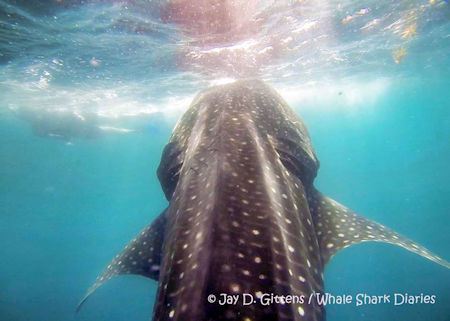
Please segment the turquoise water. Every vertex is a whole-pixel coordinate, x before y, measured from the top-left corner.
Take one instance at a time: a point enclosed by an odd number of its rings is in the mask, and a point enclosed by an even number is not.
[[[111,258],[167,205],[156,176],[161,153],[175,123],[197,91],[210,85],[244,77],[261,77],[273,85],[306,122],[321,165],[316,185],[321,191],[365,216],[397,230],[449,260],[450,161],[450,93],[448,89],[450,36],[449,9],[446,2],[370,2],[334,4],[327,2],[274,5],[267,1],[254,1],[254,7],[246,8],[263,21],[254,33],[244,15],[235,16],[241,31],[207,33],[164,2],[88,1],[42,1],[34,5],[21,1],[1,1],[0,130],[0,201],[2,258],[0,266],[0,320],[148,320],[152,312],[157,283],[140,277],[119,277],[106,284],[91,297],[79,314],[75,315],[75,308],[88,287]],[[450,313],[450,287],[448,270],[402,249],[387,244],[365,243],[346,249],[335,256],[325,270],[325,289],[332,294],[383,294],[404,293],[437,295],[435,305],[414,305],[330,306],[327,310],[329,320],[448,320]],[[167,18],[168,7],[173,10],[171,19]],[[262,56],[261,51],[274,52],[278,53]],[[225,24],[218,16],[212,19]]]

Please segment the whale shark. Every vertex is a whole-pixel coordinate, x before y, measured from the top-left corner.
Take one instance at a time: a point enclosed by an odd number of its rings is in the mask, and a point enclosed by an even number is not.
[[[325,320],[325,310],[318,300],[307,300],[313,295],[324,293],[323,269],[337,252],[352,245],[367,241],[384,242],[394,244],[448,268],[450,264],[417,243],[374,221],[363,217],[336,201],[324,195],[313,186],[319,165],[306,125],[272,87],[260,80],[240,80],[233,83],[209,88],[199,93],[176,125],[169,142],[164,148],[157,174],[169,206],[116,256],[90,288],[78,307],[102,284],[117,275],[131,274],[144,276],[159,282],[152,320],[204,321],[219,320],[265,321],[292,320]],[[267,303],[263,298],[285,298]],[[251,298],[250,305],[244,298]],[[286,299],[290,294],[292,301]]]

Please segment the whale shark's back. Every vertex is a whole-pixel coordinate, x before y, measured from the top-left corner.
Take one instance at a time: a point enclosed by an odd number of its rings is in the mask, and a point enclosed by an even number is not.
[[[312,292],[321,292],[323,288],[322,265],[317,237],[312,226],[313,219],[309,210],[306,192],[317,173],[318,163],[313,151],[308,133],[302,122],[275,91],[261,81],[246,80],[212,88],[200,93],[175,128],[170,142],[164,152],[158,172],[160,180],[170,204],[168,211],[168,233],[166,237],[154,320],[283,320],[320,319],[323,314],[322,307],[312,304],[308,306],[299,301],[291,304],[267,303],[268,298],[295,295],[299,300]],[[220,299],[222,295],[234,295],[236,302],[209,302],[208,298]],[[256,300],[247,305],[242,301],[245,295]]]

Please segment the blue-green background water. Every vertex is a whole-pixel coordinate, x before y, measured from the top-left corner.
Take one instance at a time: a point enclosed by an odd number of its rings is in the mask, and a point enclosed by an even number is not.
[[[0,282],[0,320],[147,320],[151,317],[157,282],[134,276],[118,277],[100,288],[76,316],[75,308],[88,287],[111,258],[167,205],[156,177],[161,152],[177,119],[197,91],[214,83],[244,76],[258,76],[271,82],[303,118],[309,129],[321,166],[315,184],[321,191],[365,216],[397,230],[449,260],[450,188],[450,131],[448,77],[450,73],[448,5],[444,2],[435,8],[425,1],[412,4],[384,2],[379,7],[369,2],[356,4],[342,3],[343,10],[323,1],[322,14],[316,14],[317,28],[293,37],[293,45],[270,60],[257,63],[257,72],[216,68],[214,59],[178,62],[184,50],[198,52],[231,46],[217,41],[204,47],[192,44],[192,36],[181,31],[183,25],[163,22],[159,17],[161,4],[97,1],[82,3],[76,1],[66,2],[64,8],[49,0],[34,6],[18,1],[2,1],[0,109],[0,232],[1,247]],[[336,254],[325,270],[326,291],[333,294],[431,294],[437,297],[435,305],[330,306],[327,310],[329,320],[450,320],[450,287],[448,270],[395,246],[378,243],[363,243]],[[417,22],[417,34],[403,38],[403,29],[391,35],[386,27],[397,21]],[[375,15],[358,26],[341,22],[346,16],[366,7]],[[361,27],[377,18],[386,26],[366,35]],[[88,128],[68,130],[73,114],[81,116]],[[99,126],[115,127],[87,140],[83,133]],[[289,10],[299,23],[304,22],[314,9],[306,5],[298,15]],[[392,52],[404,47],[408,53],[398,65],[392,60]],[[46,133],[66,133],[58,139],[34,133],[32,127],[39,127]],[[277,11],[265,10],[266,25],[270,24]],[[290,36],[293,30],[275,30],[278,37]],[[307,49],[296,49],[295,42],[309,41]],[[322,34],[334,41],[321,42]]]

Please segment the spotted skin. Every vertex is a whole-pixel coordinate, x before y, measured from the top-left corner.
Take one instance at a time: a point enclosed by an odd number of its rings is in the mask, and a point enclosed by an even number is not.
[[[168,209],[149,228],[148,233],[134,240],[110,265],[90,290],[88,295],[104,282],[117,274],[140,274],[158,280],[158,292],[153,317],[154,321],[171,320],[203,321],[228,320],[256,321],[303,320],[325,320],[324,308],[313,303],[302,303],[261,305],[258,299],[256,304],[243,305],[241,299],[235,304],[218,305],[207,301],[208,294],[251,294],[257,299],[263,294],[308,296],[312,293],[323,292],[323,271],[325,265],[338,250],[363,241],[381,241],[396,244],[447,267],[449,264],[415,243],[376,223],[361,217],[338,203],[322,195],[312,185],[320,165],[314,153],[306,127],[300,119],[271,87],[258,80],[243,80],[235,83],[211,88],[199,94],[176,126],[169,143],[164,150],[158,174],[164,192],[169,202]],[[133,256],[137,248],[143,256]]]
[[[354,244],[371,241],[390,243],[404,248],[450,269],[450,264],[420,245],[384,226],[374,221],[362,217],[341,204],[323,195],[316,190],[312,190],[308,199],[315,222],[316,232],[321,250],[322,262],[327,263],[331,258],[335,254],[340,250]]]
[[[166,229],[167,219],[166,211],[165,211],[147,227],[120,252],[110,263],[99,277],[97,277],[96,282],[89,288],[87,293],[78,306],[76,311],[79,311],[86,300],[95,290],[107,281],[117,275],[124,274],[136,274],[151,278],[157,281],[159,277],[159,272],[161,261],[162,248]]]

